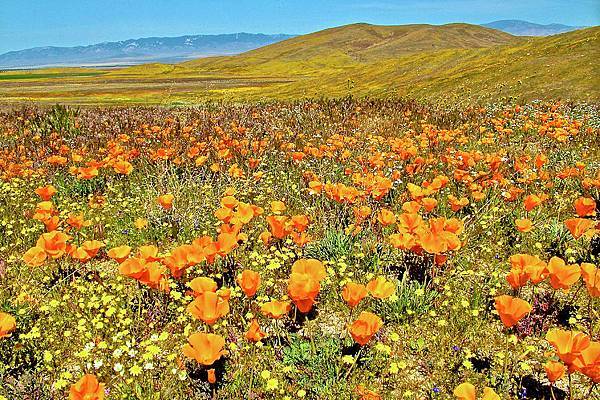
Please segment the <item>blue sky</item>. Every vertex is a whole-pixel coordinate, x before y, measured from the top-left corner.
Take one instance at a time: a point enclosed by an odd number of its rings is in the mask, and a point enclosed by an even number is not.
[[[437,24],[456,22],[483,23],[501,19],[522,19],[539,23],[561,23],[571,25],[600,25],[600,0],[565,0],[561,1],[523,0],[489,0],[485,1],[465,0],[368,0],[364,1],[348,0],[289,1],[283,0],[128,0],[1,0],[0,11],[0,53],[36,46],[73,46],[151,36],[176,36],[188,34],[211,34],[239,32],[300,34],[354,22],[366,22],[378,24],[430,23]]]

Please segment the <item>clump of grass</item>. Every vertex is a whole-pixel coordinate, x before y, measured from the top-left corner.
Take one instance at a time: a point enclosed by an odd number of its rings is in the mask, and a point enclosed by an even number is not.
[[[334,260],[343,257],[349,257],[353,251],[357,239],[355,237],[347,235],[342,231],[339,230],[329,229],[325,233],[323,238],[307,246],[304,252],[305,256],[321,260]]]
[[[408,273],[403,273],[397,283],[396,294],[397,298],[392,301],[383,302],[377,306],[377,309],[384,319],[398,323],[406,321],[412,317],[422,315],[427,313],[434,308],[434,303],[439,294],[434,290],[430,289],[428,282],[419,282],[414,280],[410,280]]]

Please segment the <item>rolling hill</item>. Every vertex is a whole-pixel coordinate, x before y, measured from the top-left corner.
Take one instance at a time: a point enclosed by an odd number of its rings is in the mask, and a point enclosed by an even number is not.
[[[211,99],[223,99],[233,101],[252,101],[260,99],[292,99],[302,97],[343,96],[348,94],[378,96],[400,95],[432,100],[488,102],[506,96],[513,96],[523,100],[559,98],[592,101],[600,101],[600,81],[596,59],[600,59],[600,27],[594,27],[547,37],[518,37],[492,29],[469,24],[384,26],[353,24],[296,37],[235,56],[210,57],[177,64],[148,64],[127,68],[102,71],[101,75],[84,77],[60,76],[26,80],[21,78],[3,81],[0,73],[0,95],[7,101],[33,100],[38,101],[91,103],[143,103],[188,104]],[[68,70],[71,75],[78,71]]]
[[[380,26],[361,23],[338,27],[300,36],[254,50],[232,57],[222,57],[199,59],[183,63],[182,66],[206,70],[247,70],[249,66],[255,71],[260,70],[262,64],[287,63],[288,67],[299,66],[299,72],[306,72],[306,68],[319,68],[323,65],[345,67],[357,63],[373,62],[391,59],[421,52],[451,49],[467,49],[484,48],[513,43],[518,43],[521,39],[500,31],[474,25],[462,24],[451,24],[439,26],[425,25]]]

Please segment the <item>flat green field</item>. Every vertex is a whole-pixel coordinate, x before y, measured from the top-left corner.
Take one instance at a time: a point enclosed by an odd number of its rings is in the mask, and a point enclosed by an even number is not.
[[[78,77],[83,77],[96,76],[104,74],[104,72],[87,72],[65,73],[39,73],[35,74],[29,73],[5,74],[0,74],[0,81],[5,80],[25,80],[34,79],[36,80],[50,78],[55,78]]]

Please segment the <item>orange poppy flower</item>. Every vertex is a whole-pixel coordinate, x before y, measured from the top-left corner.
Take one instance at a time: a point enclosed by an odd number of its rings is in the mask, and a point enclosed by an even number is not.
[[[421,199],[421,201],[426,211],[426,212],[430,212],[434,210],[438,203],[438,202],[436,199],[427,197],[428,198],[425,198]]]
[[[306,273],[292,273],[288,282],[288,293],[290,297],[294,302],[294,303],[302,313],[306,313],[310,311],[320,290],[320,283],[313,275]]]
[[[396,222],[396,218],[395,214],[391,211],[386,209],[381,209],[377,217],[377,219],[381,225],[385,227],[393,224]]]
[[[575,239],[579,239],[581,236],[594,227],[596,223],[593,220],[580,218],[574,218],[572,219],[568,219],[564,221],[565,225]]]
[[[237,233],[233,232],[231,233],[227,232],[223,232],[218,235],[217,240],[215,244],[217,249],[217,253],[221,256],[225,256],[238,246],[238,242],[241,238],[239,237],[243,234],[238,235]]]
[[[16,329],[16,322],[15,318],[11,315],[0,311],[0,339],[7,337]]]
[[[44,201],[49,201],[57,192],[56,188],[52,185],[47,185],[49,186],[40,187],[35,190],[35,193]]]
[[[306,232],[299,233],[295,232],[292,232],[291,235],[293,242],[300,247],[302,247],[308,243],[310,242],[311,238],[310,236],[306,234]]]
[[[104,384],[99,382],[96,376],[90,374],[86,374],[77,382],[70,387],[69,396],[69,400],[103,400],[105,395],[104,390]]]
[[[533,228],[533,222],[530,220],[526,218],[521,218],[523,219],[517,219],[515,220],[515,224],[517,228],[518,231],[528,233],[526,232],[530,232]]]
[[[197,277],[188,283],[188,285],[193,291],[195,296],[199,295],[205,292],[216,292],[218,287],[217,283],[212,279],[208,277]]]
[[[322,262],[318,260],[314,259],[300,259],[295,261],[290,272],[294,273],[307,274],[311,276],[318,281],[322,281],[326,276],[326,271],[324,266]]]
[[[250,222],[255,215],[255,210],[252,205],[240,202],[236,210],[233,214],[230,223],[235,224],[246,224]]]
[[[308,185],[309,187],[309,193],[312,195],[320,193],[323,189],[323,185],[320,181],[314,180],[315,181],[310,181]]]
[[[268,245],[269,242],[272,236],[270,232],[266,231],[264,232],[263,232],[259,235],[259,239],[262,241],[265,246]]]
[[[546,333],[546,339],[555,349],[557,355],[570,369],[576,361],[581,357],[581,352],[589,346],[591,341],[588,335],[581,332],[561,330],[563,329],[552,328]]]
[[[448,197],[448,201],[451,207],[452,211],[456,212],[463,208],[469,204],[469,200],[465,197],[458,199],[454,196],[453,195],[449,195]]]
[[[245,270],[237,277],[237,282],[240,287],[247,297],[251,297],[255,295],[260,285],[261,279],[260,274],[254,271],[250,270]]]
[[[304,232],[307,228],[309,224],[309,218],[305,215],[294,215],[291,219],[291,223],[293,227],[293,228],[299,232]]]
[[[499,315],[501,320],[506,327],[509,328],[515,325],[527,314],[533,309],[530,304],[524,300],[507,295],[503,295],[495,298],[495,307]]]
[[[464,382],[456,387],[453,392],[457,399],[462,400],[476,400],[476,391],[474,385],[468,382]],[[492,388],[486,387],[483,390],[483,394],[480,400],[500,400],[500,397],[496,394]]]
[[[91,258],[95,257],[101,248],[104,247],[104,243],[100,241],[96,240],[87,240],[82,243],[81,247],[89,256]]]
[[[128,258],[121,262],[119,266],[119,273],[126,276],[136,279],[140,279],[143,275],[145,271],[146,266],[146,262],[143,258],[131,257],[133,258]]]
[[[224,196],[221,200],[221,205],[226,208],[233,210],[239,203],[239,201],[233,196]]]
[[[381,396],[377,393],[373,391],[368,389],[361,385],[359,385],[355,388],[355,392],[360,396],[359,400],[381,400]]]
[[[273,213],[278,214],[280,214],[287,209],[284,202],[280,201],[272,201],[271,204],[271,209]]]
[[[291,307],[290,303],[286,301],[280,301],[274,300],[261,305],[261,312],[266,316],[276,319],[278,319],[290,312]]]
[[[524,286],[531,278],[532,283],[536,284],[542,281],[546,278],[548,273],[547,268],[547,264],[536,256],[525,254],[516,254],[510,257],[511,266],[511,270],[507,278],[507,280],[514,289]]]
[[[286,237],[291,231],[291,227],[289,226],[289,222],[288,217],[279,215],[278,216],[274,215],[275,216],[267,216],[266,220],[270,227],[270,231],[275,238],[282,239]]]
[[[205,291],[197,296],[188,306],[187,309],[194,317],[210,325],[212,325],[220,318],[226,315],[229,311],[229,302],[221,297],[216,293],[208,291]]]
[[[133,171],[133,167],[132,164],[125,160],[121,160],[119,161],[118,161],[113,164],[113,168],[116,173],[124,175],[128,175]]]
[[[91,225],[91,221],[86,221],[83,213],[79,213],[81,214],[72,214],[66,219],[67,224],[76,229],[81,229],[82,227]]]
[[[415,248],[417,244],[415,237],[409,233],[399,233],[397,234],[393,234],[389,236],[389,240],[393,247],[404,250],[409,250]]]
[[[579,371],[590,378],[594,383],[600,383],[600,341],[592,341],[588,347],[581,351],[581,356],[575,363],[574,367]]]
[[[555,289],[568,289],[575,283],[578,281],[581,275],[581,270],[579,266],[575,264],[573,265],[566,265],[562,259],[558,257],[552,257],[546,266],[549,274],[551,286]]]
[[[363,284],[351,282],[348,282],[344,287],[342,291],[342,297],[347,304],[352,308],[358,305],[363,298],[367,296],[368,292],[367,288]]]
[[[194,246],[190,245],[183,245],[177,247],[171,251],[169,255],[164,257],[162,261],[169,269],[173,277],[179,278],[183,275],[186,270],[190,265],[188,261],[190,252],[194,251]]]
[[[73,258],[83,263],[84,263],[90,260],[91,258],[88,253],[87,253],[83,247],[76,247],[70,254],[72,258]]]
[[[52,216],[52,215],[57,213],[52,202],[50,201],[42,201],[37,204],[34,214],[32,218],[37,220],[42,221],[46,220]]]
[[[143,259],[148,262],[159,261],[162,259],[158,255],[158,249],[156,246],[152,245],[145,245],[139,247],[138,250],[139,257]]]
[[[393,282],[389,281],[383,276],[379,276],[371,280],[366,286],[367,289],[372,296],[376,298],[383,299],[387,298],[394,294],[396,289],[396,285]]]
[[[48,157],[46,160],[49,164],[54,165],[66,165],[67,161],[68,161],[67,158],[61,156],[55,155]]]
[[[445,218],[433,218],[429,220],[429,227],[423,226],[417,231],[418,242],[423,249],[429,253],[434,254],[440,254],[452,250],[456,250],[460,248],[462,244],[456,233],[446,230],[446,222]]]
[[[579,197],[574,203],[574,207],[578,216],[582,217],[591,216],[595,215],[596,203],[594,199],[585,197]]]
[[[565,365],[559,362],[555,361],[549,361],[543,365],[547,376],[550,383],[554,383],[562,377],[566,371]]]
[[[214,212],[214,216],[219,220],[225,223],[229,223],[233,215],[233,213],[232,209],[225,207],[221,207]]]
[[[253,342],[257,342],[263,339],[266,335],[266,333],[262,331],[256,319],[253,319],[246,333],[245,334],[245,338],[250,341]]]
[[[458,400],[476,400],[476,391],[475,386],[468,382],[464,382],[456,387],[453,392]]]
[[[93,166],[89,166],[91,167],[81,167],[77,168],[78,178],[88,180],[92,179],[97,176],[98,176],[99,172],[97,168]]]
[[[600,270],[590,263],[581,263],[581,273],[587,288],[589,294],[593,297],[600,297]]]
[[[184,355],[195,360],[200,364],[207,366],[211,365],[228,352],[223,349],[225,344],[225,340],[222,336],[214,334],[199,332],[193,334],[188,337],[188,344],[184,345],[183,350]]]
[[[366,345],[381,328],[383,326],[383,322],[379,316],[369,312],[363,311],[355,321],[350,325],[349,330],[352,337],[358,344],[362,346]]]
[[[171,209],[173,205],[174,197],[172,194],[166,194],[159,196],[157,199],[158,204],[164,209],[167,210]]]
[[[413,213],[414,214],[408,213],[401,213],[398,219],[399,228],[400,232],[405,233],[415,234],[418,230],[424,226],[424,222],[422,218],[419,214]]]
[[[124,246],[119,246],[111,249],[107,252],[107,256],[112,259],[118,262],[119,263],[121,263],[129,257],[132,248],[126,245],[122,245]]]
[[[58,229],[60,222],[60,220],[58,216],[53,216],[43,221],[43,222],[46,228],[46,232],[50,232]]]
[[[36,245],[41,248],[45,251],[47,255],[54,259],[59,258],[67,252],[67,241],[71,238],[62,232],[58,231],[51,232],[42,234],[38,240]]]
[[[22,258],[26,265],[33,267],[38,267],[42,265],[46,259],[47,255],[44,249],[35,245],[24,253]]]
[[[121,263],[119,267],[119,273],[137,280],[146,285],[155,288],[167,291],[169,290],[168,282],[163,274],[165,267],[158,263],[153,261],[149,262],[142,258],[134,257],[130,257]]]
[[[546,155],[542,154],[538,154],[535,159],[535,164],[538,169],[539,169],[548,161],[548,157]]]
[[[535,194],[532,194],[527,196],[524,200],[524,206],[526,210],[528,212],[532,210],[538,206],[545,200],[546,200],[547,196],[543,194],[539,196]]]
[[[417,214],[421,207],[421,206],[422,205],[415,201],[409,201],[403,203],[402,208],[403,211],[408,214]]]

